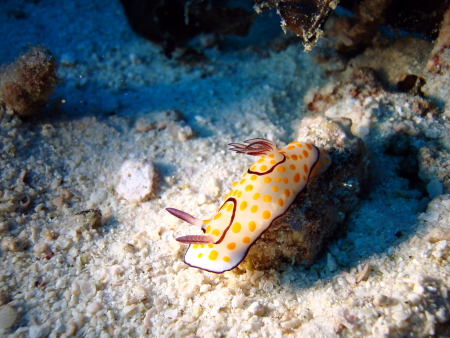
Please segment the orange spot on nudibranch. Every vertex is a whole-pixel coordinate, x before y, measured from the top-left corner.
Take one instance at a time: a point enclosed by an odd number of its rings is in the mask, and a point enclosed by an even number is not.
[[[276,163],[276,161],[275,160],[271,160],[270,163],[271,165],[272,163],[272,165]]]
[[[267,166],[265,165],[261,165],[260,170],[261,171],[266,171],[267,170]]]
[[[307,164],[304,164],[303,169],[305,173],[308,173],[308,169],[309,171]]]
[[[227,211],[230,212],[231,212],[233,208],[233,204],[230,203],[227,208]]]
[[[245,183],[246,179],[242,179],[240,182],[240,185],[243,185]]]
[[[286,148],[290,150],[295,148],[295,146],[289,146]]]
[[[266,195],[263,197],[263,201],[266,202],[271,202],[272,201],[272,197],[270,195]]]
[[[279,206],[282,207],[284,206],[284,202],[283,199],[279,198],[278,201]]]
[[[292,170],[295,170],[296,168],[297,167],[293,164],[292,164],[288,167]]]
[[[298,173],[296,173],[294,177],[294,182],[297,183],[300,181],[300,174]]]
[[[269,183],[273,180],[269,177],[265,177],[264,179],[264,183],[268,184]]]
[[[236,243],[232,242],[233,243],[229,243],[227,246],[227,249],[230,250],[234,250],[236,247]]]
[[[204,253],[199,253],[198,258],[202,258],[203,254]]]
[[[283,181],[286,185],[288,182],[288,178],[284,177],[283,180]]]
[[[215,215],[214,220],[216,220],[221,217],[222,213],[217,213],[219,214]]]
[[[284,192],[285,196],[288,197],[290,196],[290,190],[289,189],[285,189]]]
[[[265,219],[269,219],[271,216],[271,212],[269,210],[265,210],[262,214],[262,217]]]
[[[255,193],[253,197],[253,200],[258,200],[260,196],[260,193]]]
[[[245,189],[247,191],[251,191],[253,189],[253,185],[250,184],[246,186]]]
[[[257,179],[257,175],[253,175],[249,178],[253,181]]]
[[[246,201],[242,201],[240,205],[240,210],[243,211],[245,210],[247,206],[247,202]]]
[[[212,235],[219,236],[220,232],[220,230],[216,229],[215,228],[212,232]]]
[[[323,167],[322,166],[322,162],[320,161],[319,161],[316,163],[316,167],[319,168]]]
[[[286,168],[284,166],[280,166],[277,168],[278,172],[283,173],[281,172],[285,172]]]
[[[276,156],[273,154],[269,154],[268,156],[269,158],[273,158]]]
[[[242,241],[242,242],[246,244],[250,242],[250,237],[247,236],[243,238]]]
[[[210,225],[208,226],[207,227],[205,232],[208,234],[211,230],[211,226]]]
[[[273,186],[271,189],[273,190],[271,191],[278,192],[278,187],[277,186]]]
[[[257,209],[258,211],[258,206],[257,205],[253,205],[251,208],[251,212],[254,213],[256,213]]]
[[[312,146],[310,144],[306,144],[306,147],[310,150],[312,150]]]
[[[309,154],[306,150],[303,150],[302,152],[304,156],[304,157],[308,158]]]
[[[275,180],[277,182],[281,182],[281,178],[280,177],[276,177]]]
[[[254,232],[256,229],[256,223],[253,221],[251,221],[248,223],[248,227],[251,232]]]
[[[200,246],[198,244],[194,244],[193,247],[193,249],[196,249]]]
[[[324,161],[327,165],[330,161],[329,157],[325,157],[324,160]]]
[[[213,248],[215,246],[212,244],[208,244],[208,248]]]
[[[294,160],[298,160],[298,156],[294,154],[290,157]]]
[[[224,256],[223,259],[223,261],[228,263],[230,260],[231,259],[227,256]]]

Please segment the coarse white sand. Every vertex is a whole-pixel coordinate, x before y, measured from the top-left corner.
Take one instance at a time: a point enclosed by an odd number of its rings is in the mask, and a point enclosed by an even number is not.
[[[205,50],[207,61],[185,65],[176,59],[168,60],[156,46],[135,35],[128,26],[119,1],[38,1],[5,1],[0,4],[1,62],[9,62],[31,45],[44,44],[58,60],[61,82],[45,113],[36,118],[22,121],[3,108],[0,112],[0,293],[0,335],[15,337],[134,337],[139,336],[172,337],[391,337],[448,336],[450,269],[450,195],[436,195],[428,205],[423,192],[411,192],[407,178],[398,177],[399,157],[385,154],[385,142],[395,123],[411,120],[426,136],[416,138],[417,147],[430,141],[446,144],[448,119],[432,115],[419,118],[408,115],[409,103],[401,94],[381,94],[370,102],[344,101],[326,113],[330,116],[366,116],[353,122],[367,144],[372,158],[370,189],[348,218],[346,227],[311,268],[292,266],[283,271],[241,271],[237,269],[219,275],[189,267],[182,262],[186,247],[174,238],[194,233],[196,229],[168,214],[163,208],[174,207],[204,219],[212,216],[234,180],[246,170],[252,159],[227,151],[227,143],[258,137],[270,138],[281,147],[295,138],[298,123],[305,115],[304,96],[331,81],[298,43],[276,53],[271,47],[271,40],[256,43],[250,38],[239,43],[248,47]],[[129,202],[116,194],[119,168],[127,159],[151,159],[155,168],[153,191],[146,202]],[[102,210],[102,226],[93,229],[78,212],[95,208]],[[162,127],[143,132],[136,131],[135,121],[143,117]],[[279,30],[277,19],[268,12],[255,23],[254,37],[265,20]],[[182,113],[182,121],[172,116],[158,113],[175,109]],[[392,75],[398,70],[392,63]],[[357,63],[364,65],[363,56]]]

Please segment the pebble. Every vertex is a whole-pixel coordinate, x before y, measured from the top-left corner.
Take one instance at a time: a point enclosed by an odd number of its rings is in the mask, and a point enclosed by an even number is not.
[[[9,224],[6,222],[0,222],[0,233],[3,232],[8,231],[9,229]]]
[[[289,320],[280,324],[281,327],[285,329],[293,329],[297,328],[302,324],[302,320],[297,318],[296,318]]]
[[[255,315],[260,316],[265,312],[265,307],[257,301],[255,301],[248,307],[248,311],[251,315]]]
[[[146,329],[147,328],[152,326],[151,319],[154,315],[158,312],[156,308],[152,307],[154,308],[149,309],[146,313],[145,317],[143,321],[143,325]]]
[[[125,317],[129,316],[134,313],[137,309],[137,305],[131,305],[129,306],[125,306],[122,311],[122,313]]]
[[[96,289],[94,284],[90,282],[82,281],[80,283],[79,281],[80,290],[82,295],[88,298],[90,298],[94,296],[96,292]]]
[[[100,209],[93,208],[93,209],[84,210],[74,215],[71,219],[69,223],[73,223],[73,228],[84,229],[96,229],[102,225],[102,213]]]
[[[390,302],[389,298],[386,296],[382,294],[377,294],[374,299],[373,302],[374,305],[379,306],[384,306],[389,304]]]
[[[16,321],[18,317],[18,314],[16,310],[12,307],[8,305],[4,305],[4,306],[0,308],[0,329],[8,329],[12,327]]]
[[[233,308],[242,308],[244,304],[247,299],[248,298],[243,295],[237,295],[233,297],[231,304]]]
[[[423,213],[418,217],[418,219],[423,220],[430,222],[434,222],[438,220],[440,215],[439,212],[435,211],[429,211],[431,212]]]
[[[102,308],[102,304],[98,301],[92,301],[86,308],[86,312],[90,314],[94,314],[101,310]]]
[[[370,272],[370,267],[369,263],[366,263],[360,272],[359,271],[356,277],[356,283],[358,283],[362,281],[367,280],[368,277]]]
[[[439,181],[437,180],[433,180],[427,184],[427,189],[429,196],[430,199],[434,199],[437,196],[443,194],[443,184]]]
[[[119,183],[116,188],[116,191],[119,196],[130,202],[141,202],[147,199],[152,191],[152,188],[154,176],[154,169],[152,161],[148,159],[130,159],[123,163],[119,172]]]
[[[5,237],[1,242],[1,249],[4,251],[16,252],[21,251],[27,247],[28,246],[28,242],[27,240],[23,240],[19,238],[7,237]]]
[[[61,209],[65,203],[64,199],[61,197],[57,197],[52,200],[52,204],[58,208],[59,209]]]
[[[41,242],[36,243],[33,248],[33,251],[37,254],[41,254],[47,251],[49,247],[50,246],[46,243],[41,241]]]

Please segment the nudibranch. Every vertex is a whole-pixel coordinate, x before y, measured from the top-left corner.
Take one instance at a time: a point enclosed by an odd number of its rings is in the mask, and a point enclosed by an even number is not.
[[[331,163],[330,157],[326,151],[311,144],[299,142],[293,142],[282,148],[277,149],[273,142],[262,138],[257,138],[244,141],[245,144],[235,143],[230,143],[230,150],[241,153],[260,157],[243,176],[241,180],[232,184],[232,190],[224,197],[224,202],[212,220],[201,220],[182,211],[172,208],[165,209],[171,214],[189,223],[198,227],[203,231],[203,235],[190,235],[177,238],[178,242],[190,244],[184,259],[187,265],[216,273],[221,273],[235,268],[246,256],[250,248],[261,235],[270,227],[274,220],[286,213],[298,194],[304,190],[310,178],[320,174],[326,170]]]

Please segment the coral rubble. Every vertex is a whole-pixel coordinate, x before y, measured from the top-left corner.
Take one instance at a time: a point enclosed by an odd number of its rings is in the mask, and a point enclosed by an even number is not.
[[[8,109],[11,109],[21,117],[34,115],[38,113],[43,109],[54,90],[58,80],[56,73],[57,68],[55,60],[47,49],[41,46],[33,47],[25,54],[21,56],[13,63],[7,66],[3,66],[0,72],[0,101],[4,103]]]

